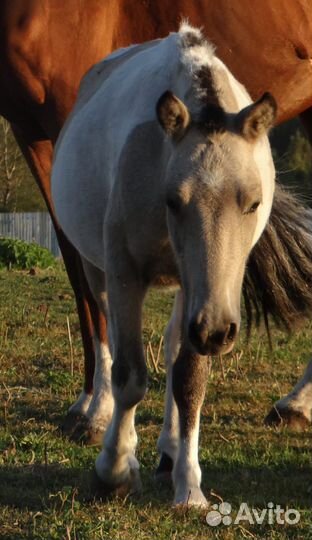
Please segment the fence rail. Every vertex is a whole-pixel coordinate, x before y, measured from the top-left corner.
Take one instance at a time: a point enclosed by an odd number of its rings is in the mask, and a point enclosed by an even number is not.
[[[30,243],[34,242],[50,250],[55,257],[60,257],[61,253],[58,244],[56,235],[50,216],[47,212],[32,212],[30,213],[0,213],[0,237],[7,237],[19,239]]]

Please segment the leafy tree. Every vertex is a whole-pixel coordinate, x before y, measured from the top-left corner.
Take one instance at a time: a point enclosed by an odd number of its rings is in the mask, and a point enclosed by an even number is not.
[[[0,176],[1,180],[0,185],[0,207],[2,211],[8,210],[12,206],[17,191],[22,181],[21,167],[22,159],[17,147],[13,142],[13,137],[8,123],[4,118],[0,118],[0,128],[1,132],[0,147]]]
[[[0,117],[0,212],[28,211],[47,210],[39,190],[20,150],[15,140],[9,124],[4,118]]]

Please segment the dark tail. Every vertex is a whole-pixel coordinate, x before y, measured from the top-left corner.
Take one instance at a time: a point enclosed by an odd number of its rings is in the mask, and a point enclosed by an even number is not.
[[[296,196],[286,191],[277,184],[270,220],[257,244],[253,249],[248,262],[244,283],[243,290],[247,316],[247,331],[249,336],[253,323],[259,324],[262,315],[263,315],[269,337],[269,321],[270,315],[278,325],[290,331],[312,314],[312,211],[303,205]]]

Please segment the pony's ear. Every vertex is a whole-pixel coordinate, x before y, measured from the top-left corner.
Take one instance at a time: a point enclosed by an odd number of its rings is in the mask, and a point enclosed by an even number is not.
[[[251,142],[254,142],[259,137],[267,133],[269,129],[273,127],[276,118],[277,106],[275,99],[270,93],[266,92],[258,101],[248,106],[239,112],[236,118],[236,127],[239,133],[246,139]]]
[[[185,104],[170,91],[166,91],[159,99],[156,106],[156,110],[158,121],[165,132],[171,137],[176,140],[182,138],[191,120],[190,114]]]

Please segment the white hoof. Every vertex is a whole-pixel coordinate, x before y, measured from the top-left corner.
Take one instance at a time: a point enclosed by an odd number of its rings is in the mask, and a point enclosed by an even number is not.
[[[180,506],[180,505],[192,507],[202,507],[204,508],[210,506],[206,498],[203,493],[199,487],[193,487],[191,488],[182,490],[177,492],[175,496],[173,505],[176,506]]]
[[[122,482],[120,478],[118,483],[102,480],[98,475],[96,470],[92,481],[92,488],[95,496],[102,498],[112,497],[118,497],[125,498],[126,496],[140,494],[142,490],[142,485],[140,477],[139,469],[130,469],[128,475],[129,476],[124,477]]]
[[[139,464],[134,454],[130,454],[121,458],[119,458],[117,462],[109,457],[108,453],[104,450],[102,450],[95,462],[95,467],[96,473],[104,491],[117,494],[119,496],[124,496],[128,494],[133,494],[141,491],[142,487],[139,470]]]

